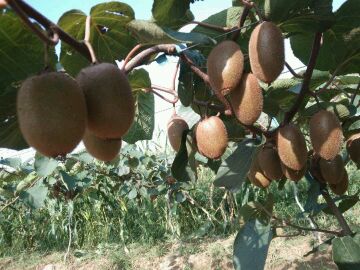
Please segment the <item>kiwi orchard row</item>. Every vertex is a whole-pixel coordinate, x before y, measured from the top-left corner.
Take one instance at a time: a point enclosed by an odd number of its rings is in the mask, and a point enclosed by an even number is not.
[[[308,169],[318,172],[317,179],[324,183],[328,183],[335,194],[342,194],[347,190],[348,178],[340,153],[343,137],[341,125],[336,115],[328,111],[322,110],[312,116],[309,123],[310,137],[313,150],[308,151],[304,136],[299,128],[291,123],[279,128],[272,138],[269,138],[253,158],[248,175],[249,180],[255,185],[262,188],[268,187],[271,181],[286,178],[295,181],[299,181]],[[244,57],[238,44],[232,41],[224,41],[219,44],[210,52],[207,62],[207,70],[211,87],[217,96],[222,100],[227,94],[235,115],[243,125],[253,125],[261,114],[263,107],[263,95],[258,80],[267,83],[272,83],[280,74],[285,64],[284,41],[280,29],[274,24],[270,22],[264,22],[255,27],[251,35],[249,45],[249,56],[252,73],[243,74]],[[212,159],[220,158],[225,151],[228,143],[227,131],[223,122],[218,116],[206,116],[194,127],[193,132],[198,151],[203,155]],[[171,144],[175,151],[179,151],[183,131],[189,128],[187,124],[179,115],[174,115],[168,122],[168,136]],[[351,159],[360,165],[360,134],[356,134],[349,138],[346,145]]]

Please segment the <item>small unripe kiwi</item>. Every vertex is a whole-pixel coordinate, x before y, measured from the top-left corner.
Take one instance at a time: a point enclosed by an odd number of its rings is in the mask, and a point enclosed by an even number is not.
[[[280,74],[284,67],[285,60],[284,39],[281,31],[274,23],[265,21],[260,24],[256,26],[251,35],[249,43],[249,53],[250,63],[252,71],[257,78],[266,83],[270,83],[274,81]]]
[[[77,79],[85,94],[88,110],[88,129],[97,137],[105,139],[119,139],[126,133],[134,121],[135,109],[134,99],[132,95],[131,87],[125,74],[115,65],[107,63],[101,63],[85,68],[78,74]]]
[[[298,127],[292,124],[289,124],[279,129],[276,138],[278,153],[281,160],[287,167],[293,170],[298,171],[302,169],[306,163],[307,157],[307,151],[305,139],[303,135]]]
[[[17,114],[20,129],[27,143],[43,155],[50,157],[64,156],[75,148],[81,140],[85,131],[87,119],[87,112],[85,98],[81,89],[75,80],[67,74],[58,72],[49,72],[31,77],[24,81],[17,95]]]
[[[169,121],[167,125],[167,132],[169,141],[173,149],[177,152],[179,151],[181,144],[182,139],[182,135],[185,130],[189,129],[189,127],[185,120],[181,117],[175,114],[169,119]]]
[[[249,73],[244,75],[240,83],[230,94],[230,99],[232,106],[239,121],[245,125],[252,125],[259,117],[262,111],[263,107],[263,98],[262,91],[259,84],[257,78],[253,74]]]
[[[282,172],[286,178],[296,182],[302,179],[306,172],[307,168],[306,162],[303,168],[299,170],[293,170],[282,163],[281,164]]]
[[[322,159],[320,159],[319,164],[321,174],[324,180],[330,184],[336,184],[340,182],[342,180],[344,171],[344,163],[341,156],[337,155],[334,159],[329,161]]]
[[[360,163],[360,133],[356,133],[358,134],[353,134],[353,135],[349,137],[346,144],[347,150],[352,161],[359,165]]]
[[[208,57],[207,62],[207,70],[209,78],[210,83],[213,90],[223,95],[227,94],[235,88],[239,83],[241,79],[243,71],[244,65],[244,57],[242,52],[239,46],[235,41],[227,40],[220,43],[212,49]]]
[[[97,137],[87,130],[86,131],[83,138],[83,140],[84,144],[88,152],[94,157],[102,161],[110,161],[114,159],[118,154],[121,148],[122,143],[121,139],[102,139]]]
[[[321,157],[326,160],[330,160],[334,159],[336,155],[340,152],[343,136],[341,125],[338,119],[334,113],[325,110],[321,110],[311,117],[310,122],[310,136],[311,142],[315,152]]]
[[[228,143],[228,139],[226,127],[220,118],[216,116],[211,116],[200,121],[197,125],[195,130],[195,134],[197,146],[198,151],[203,155],[211,159],[217,159],[221,157],[225,151],[227,147]]]
[[[336,184],[329,184],[330,189],[332,190],[334,194],[339,195],[339,196],[344,194],[348,189],[349,181],[347,172],[344,168],[343,176],[340,182]]]
[[[271,180],[277,180],[282,178],[283,174],[281,167],[281,162],[277,152],[272,146],[273,145],[265,145],[259,152],[257,156],[258,162],[259,165],[261,169],[265,176]]]
[[[258,187],[262,188],[266,188],[270,185],[271,181],[271,180],[266,177],[261,170],[260,166],[259,165],[257,157],[254,157],[251,164],[248,174],[248,177],[251,183]]]

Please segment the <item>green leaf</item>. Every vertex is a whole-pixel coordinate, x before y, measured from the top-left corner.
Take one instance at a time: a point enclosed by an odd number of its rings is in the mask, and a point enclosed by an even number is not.
[[[122,139],[127,142],[132,144],[140,140],[148,140],[152,139],[155,124],[154,122],[155,106],[154,95],[150,92],[144,92],[144,89],[151,88],[151,83],[150,78],[148,72],[143,69],[139,69],[137,70],[133,70],[129,75],[129,80],[133,90],[134,97],[136,101],[135,105],[136,109],[134,122],[127,133]]]
[[[66,172],[62,170],[61,169],[60,174],[65,184],[66,184],[67,190],[72,191],[74,191],[75,190],[77,186],[77,182],[78,180],[74,177],[70,175]]]
[[[180,1],[176,0],[154,0],[152,11],[153,17],[155,21],[158,25],[163,26],[174,28],[178,28],[183,25],[192,20],[193,20],[193,16],[190,11],[190,0],[184,0]]]
[[[191,135],[189,130],[185,130],[182,136],[182,140],[181,145],[179,151],[176,156],[172,165],[171,170],[173,176],[176,180],[180,182],[184,182],[195,181],[196,177],[193,169],[190,164],[192,160],[195,160],[195,155],[196,151],[193,145],[194,143]]]
[[[178,32],[173,30],[169,28],[159,26],[155,23],[149,21],[139,20],[133,20],[127,25],[132,34],[135,36],[139,43],[146,44],[158,44],[171,43],[179,44],[177,43],[198,44],[202,44],[207,45],[216,43],[214,40],[203,34],[197,33],[188,33]]]
[[[264,268],[269,246],[273,236],[270,224],[264,225],[257,220],[252,220],[244,225],[241,229],[237,235],[234,244],[233,258],[234,266],[235,270],[246,270],[250,269],[255,270],[263,270]]]
[[[350,209],[358,202],[359,202],[359,197],[358,195],[354,195],[352,196],[341,196],[339,199],[340,201],[338,205],[338,209],[339,209],[341,213],[345,213],[346,211]],[[327,214],[334,215],[333,211],[328,207],[322,210]]]
[[[0,164],[8,166],[16,170],[19,170],[21,167],[22,163],[21,158],[7,158],[5,159],[0,159]]]
[[[250,202],[242,206],[239,211],[239,215],[242,223],[246,223],[252,220],[256,219],[260,222],[265,225],[269,223],[270,219],[268,213],[272,214],[273,210],[274,203],[274,199],[272,195],[268,196],[268,197],[267,201],[263,203],[257,202],[256,201]]]
[[[20,199],[30,207],[33,209],[38,209],[43,207],[45,203],[45,201],[47,197],[48,192],[48,188],[41,182],[39,182],[39,183],[32,187],[27,190],[20,193]]]
[[[262,3],[262,5],[260,5],[260,9],[263,10],[264,14],[267,19],[276,23],[281,22],[290,18],[296,16],[299,11],[303,10],[309,6],[310,0],[295,1],[281,0],[260,0],[256,1]]]
[[[224,187],[228,189],[233,192],[238,191],[243,183],[246,179],[251,163],[253,155],[256,151],[257,147],[255,140],[250,139],[246,139],[239,144],[234,152],[227,158],[223,161],[217,173],[214,183],[215,186],[220,187]]]
[[[35,172],[32,172],[19,182],[18,183],[16,187],[16,193],[18,194],[23,191],[23,190],[27,188],[38,179],[38,177]]]
[[[348,270],[359,269],[360,267],[360,246],[349,236],[345,236],[345,237],[333,239],[332,244],[333,259],[337,266],[338,266],[339,270]]]
[[[90,43],[92,44],[97,57],[100,62],[114,62],[116,60],[125,58],[128,52],[136,45],[136,41],[129,33],[127,29],[127,24],[134,19],[134,11],[130,6],[124,3],[115,2],[108,2],[97,5],[91,8],[90,15],[92,20],[90,34]],[[71,10],[62,15],[58,23],[60,27],[76,39],[79,40],[84,40],[85,30],[86,14],[78,10]],[[71,47],[62,42],[60,57],[60,61],[67,72],[74,76],[84,67],[90,64],[86,59]]]
[[[50,175],[54,172],[58,165],[58,162],[54,159],[49,158],[42,155],[38,153],[36,153],[35,157],[35,161],[34,166],[35,170],[39,176],[46,177]]]
[[[132,188],[130,192],[128,193],[127,197],[131,200],[135,199],[136,198],[138,193],[136,188],[134,188],[136,187]]]
[[[186,201],[186,197],[182,191],[177,191],[175,195],[176,201],[176,202],[180,203],[184,203],[182,202]]]

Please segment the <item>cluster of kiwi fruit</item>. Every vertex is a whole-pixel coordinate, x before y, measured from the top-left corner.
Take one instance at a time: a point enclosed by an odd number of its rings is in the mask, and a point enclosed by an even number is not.
[[[115,158],[119,152],[121,147],[122,137],[128,130],[134,120],[135,106],[131,87],[125,74],[114,64],[106,63],[99,63],[82,69],[75,79],[63,72],[44,71],[40,74],[26,79],[19,90],[17,97],[17,114],[20,129],[27,143],[43,155],[50,157],[64,156],[73,151],[82,139],[88,152],[96,158],[103,161],[109,161]]]

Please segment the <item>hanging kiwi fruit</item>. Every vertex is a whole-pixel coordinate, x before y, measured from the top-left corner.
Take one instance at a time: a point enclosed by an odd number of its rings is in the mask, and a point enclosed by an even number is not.
[[[90,131],[86,130],[83,138],[83,142],[87,151],[94,157],[99,160],[104,161],[110,161],[116,158],[120,151],[122,143],[122,139],[102,139],[97,137],[93,134]]]
[[[132,90],[126,75],[115,65],[108,63],[101,63],[92,65],[81,70],[76,79],[83,90],[85,95],[88,111],[88,129],[96,136],[103,139],[120,139],[129,129],[134,121],[135,111],[135,102],[132,94]]]
[[[282,178],[283,174],[281,166],[281,162],[278,154],[276,150],[272,144],[268,143],[263,146],[259,151],[257,156],[257,160],[261,170],[266,177],[271,180],[278,180]]]
[[[222,120],[217,116],[209,116],[211,117],[206,117],[198,123],[195,129],[194,129],[197,147],[198,151],[203,155],[211,159],[217,159],[221,157],[224,153],[227,147],[228,143],[228,137],[226,128]]]
[[[315,152],[321,157],[326,160],[331,160],[335,158],[339,153],[341,149],[343,137],[342,128],[339,120],[334,113],[325,110],[321,110],[312,116],[309,123],[310,127],[310,136],[311,142]]]
[[[359,133],[351,135],[351,136],[347,139],[346,146],[348,152],[351,160],[355,162],[358,165],[360,165],[360,133]]]
[[[27,143],[43,155],[50,157],[64,156],[75,148],[81,140],[85,131],[87,120],[87,109],[85,99],[83,92],[76,81],[67,74],[60,72],[49,72],[45,71],[39,75],[34,76],[27,79],[23,82],[17,96],[17,115],[20,129]]]
[[[249,53],[250,63],[251,69],[254,75],[260,80],[266,83],[270,83],[274,81],[280,74],[284,68],[285,60],[284,38],[283,38],[281,30],[272,22],[264,21],[255,27],[255,28],[251,34],[249,44]]]
[[[170,144],[172,147],[174,151],[178,152],[180,149],[182,138],[183,133],[184,131],[189,129],[189,127],[186,121],[180,116],[175,113],[169,120],[168,124],[167,125],[167,133]]]
[[[319,162],[319,166],[321,174],[323,178],[327,183],[335,185],[339,183],[342,180],[344,171],[345,171],[344,163],[342,157],[338,155],[332,160],[327,160],[320,158]]]
[[[262,188],[266,188],[270,185],[271,181],[270,179],[266,177],[260,167],[257,157],[254,157],[250,166],[250,168],[247,176],[251,183],[256,186]]]
[[[342,179],[336,184],[329,184],[329,186],[333,193],[340,196],[341,195],[343,195],[348,189],[349,182],[348,175],[346,170],[344,170]]]
[[[288,167],[283,163],[281,161],[281,165],[282,171],[283,173],[286,178],[296,182],[302,179],[304,176],[306,172],[307,168],[307,166],[306,162],[302,169],[298,170],[294,170]]]

